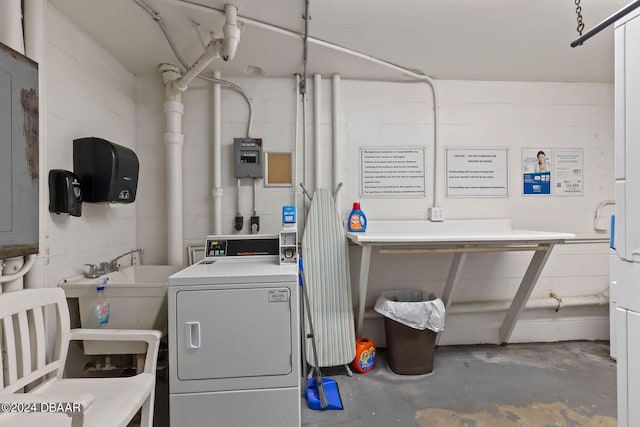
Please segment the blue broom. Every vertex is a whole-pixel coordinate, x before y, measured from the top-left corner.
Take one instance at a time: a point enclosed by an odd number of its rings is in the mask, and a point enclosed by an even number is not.
[[[303,273],[304,269],[302,259],[299,257],[299,284],[302,289],[304,302],[305,303],[310,332],[306,337],[311,339],[313,355],[314,355],[314,364],[312,367],[315,372],[315,377],[307,379],[305,394],[309,407],[314,410],[342,410],[343,406],[337,383],[335,380],[322,377],[319,365],[316,345],[308,295],[303,280]]]

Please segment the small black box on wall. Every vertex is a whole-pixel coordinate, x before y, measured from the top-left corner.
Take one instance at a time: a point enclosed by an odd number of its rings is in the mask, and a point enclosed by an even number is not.
[[[77,217],[81,216],[82,210],[82,194],[80,180],[73,172],[58,169],[50,170],[48,180],[50,197],[49,208],[50,212],[59,214],[64,213]]]

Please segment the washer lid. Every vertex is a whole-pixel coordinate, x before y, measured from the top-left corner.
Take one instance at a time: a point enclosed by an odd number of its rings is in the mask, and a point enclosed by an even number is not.
[[[213,261],[205,260],[189,267],[169,277],[169,286],[213,284],[269,283],[277,283],[297,281],[297,264],[287,264],[279,265],[278,256],[261,256],[259,257],[237,257],[217,259]]]

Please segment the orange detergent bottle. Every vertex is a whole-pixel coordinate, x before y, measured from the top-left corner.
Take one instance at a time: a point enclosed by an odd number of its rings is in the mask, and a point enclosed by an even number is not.
[[[352,367],[359,373],[366,373],[373,369],[375,365],[375,361],[376,351],[374,343],[369,338],[358,338],[356,341],[356,356],[352,363]]]

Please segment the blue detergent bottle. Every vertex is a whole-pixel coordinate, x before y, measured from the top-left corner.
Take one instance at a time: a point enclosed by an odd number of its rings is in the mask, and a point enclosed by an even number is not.
[[[347,227],[349,232],[362,232],[366,231],[367,223],[366,215],[362,212],[361,207],[359,202],[353,202],[353,208],[348,218],[348,223]]]
[[[95,303],[95,307],[98,327],[105,327],[109,324],[110,310],[110,304],[108,298],[104,294],[105,287],[109,280],[109,278],[105,278],[100,282],[102,283],[98,282],[97,290],[98,294]]]

